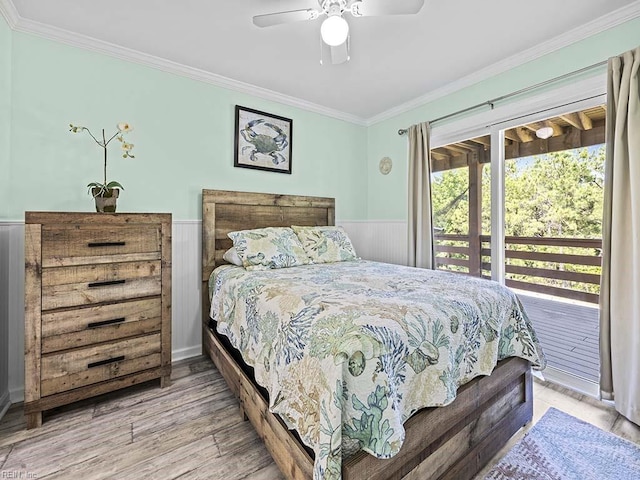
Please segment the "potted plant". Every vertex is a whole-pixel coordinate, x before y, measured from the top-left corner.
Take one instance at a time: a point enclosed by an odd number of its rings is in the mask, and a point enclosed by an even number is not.
[[[104,178],[102,183],[98,182],[92,182],[87,185],[89,192],[95,200],[96,212],[108,212],[112,213],[116,211],[116,202],[120,191],[125,189],[119,182],[115,181],[107,182],[107,147],[112,140],[116,139],[121,143],[122,155],[123,158],[136,158],[130,153],[134,145],[124,140],[124,135],[134,130],[129,123],[124,122],[117,124],[117,131],[107,140],[105,134],[105,130],[102,128],[102,140],[97,139],[88,128],[81,126],[70,124],[70,132],[75,133],[86,131],[91,137],[104,151]]]

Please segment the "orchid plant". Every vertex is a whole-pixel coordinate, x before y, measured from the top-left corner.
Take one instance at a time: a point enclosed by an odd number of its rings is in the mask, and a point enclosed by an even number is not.
[[[102,128],[102,140],[97,139],[87,127],[70,124],[70,132],[75,133],[86,131],[91,137],[104,151],[104,179],[103,183],[97,182],[92,182],[87,185],[89,192],[93,197],[104,196],[110,196],[113,189],[118,188],[124,190],[124,188],[119,182],[115,181],[107,182],[107,147],[112,140],[116,139],[121,143],[122,155],[123,158],[136,158],[130,153],[134,145],[125,141],[123,136],[127,133],[131,132],[134,128],[129,124],[125,122],[117,124],[117,131],[107,140],[105,134],[105,130]]]

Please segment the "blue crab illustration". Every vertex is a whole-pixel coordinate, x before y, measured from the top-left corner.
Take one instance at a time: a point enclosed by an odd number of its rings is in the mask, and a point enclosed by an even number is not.
[[[257,119],[249,122],[246,125],[240,132],[242,136],[250,145],[242,148],[242,155],[248,150],[250,150],[249,157],[251,161],[257,161],[256,154],[261,154],[270,156],[274,164],[277,165],[286,161],[285,157],[279,152],[284,150],[288,146],[287,135],[282,129],[275,125],[267,122],[263,119]],[[275,132],[276,136],[270,136],[263,133],[258,133],[252,128],[262,124]]]

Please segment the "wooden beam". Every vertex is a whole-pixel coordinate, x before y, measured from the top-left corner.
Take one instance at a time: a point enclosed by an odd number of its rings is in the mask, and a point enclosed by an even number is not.
[[[472,149],[468,147],[465,148],[465,147],[460,144],[450,144],[443,147],[441,147],[456,153],[465,155],[471,153]]]
[[[530,142],[514,144],[505,146],[505,159],[510,159],[555,152],[601,144],[605,143],[605,133],[604,120],[595,122],[593,128],[589,130],[581,130],[574,127],[569,128],[567,133],[544,140],[542,139],[536,139]]]
[[[505,159],[511,159],[603,144],[605,140],[605,119],[593,121],[585,114],[586,119],[581,120],[578,113],[571,119],[580,122],[581,128],[573,126],[564,128],[552,121],[534,122],[505,132],[505,137],[514,141],[505,143]],[[490,163],[490,151],[480,147],[474,148],[474,143],[490,147],[490,136],[483,136],[432,150],[432,172],[444,171],[456,168],[466,167],[474,160],[481,164]],[[528,131],[534,132],[534,127],[541,127],[548,126],[554,130],[554,135],[548,139],[540,139]]]
[[[592,123],[590,118],[586,116],[583,112],[577,113],[572,113],[559,116],[572,126],[581,130],[588,130],[592,128]],[[586,124],[582,122],[585,120]]]
[[[556,123],[552,121],[547,121],[545,124],[553,129],[553,136],[558,136],[563,134],[564,132],[562,127]]]
[[[516,127],[515,131],[518,137],[521,142],[528,142],[532,141],[536,138],[531,132],[531,131],[523,127]]]
[[[490,135],[485,135],[487,136],[477,137],[469,140],[469,142],[472,142],[480,144],[487,147],[490,147],[491,143]]]
[[[523,127],[528,129],[534,132],[541,128],[545,126],[542,122],[532,122],[534,123],[527,124],[523,126]]]
[[[491,153],[490,149],[485,150],[481,151],[478,159],[479,163],[483,164],[492,162],[491,161]]]
[[[451,156],[442,153],[437,150],[432,150],[431,153],[432,160],[438,161],[447,160],[451,158]]]
[[[468,166],[468,160],[466,155],[459,155],[461,156],[450,157],[449,159],[436,162],[432,162],[432,173],[449,170]]]
[[[572,126],[580,130],[582,130],[582,125],[579,118],[577,114],[573,113],[569,114],[561,115],[560,117]]]
[[[506,130],[504,134],[506,138],[516,143],[520,143],[520,139],[515,131],[515,129],[510,129],[512,130]]]
[[[593,123],[591,118],[585,113],[581,111],[582,112],[578,112],[578,115],[582,124],[584,128],[584,130],[589,130],[593,128]]]
[[[477,152],[485,150],[486,147],[482,144],[478,142],[474,142],[472,139],[461,142],[459,142],[456,144],[467,148],[471,150],[472,151]]]

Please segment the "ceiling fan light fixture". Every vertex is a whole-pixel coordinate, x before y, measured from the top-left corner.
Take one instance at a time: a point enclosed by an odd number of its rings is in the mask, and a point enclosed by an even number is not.
[[[344,43],[347,39],[349,32],[349,26],[346,20],[340,15],[331,15],[322,22],[321,29],[321,35],[323,40],[327,45],[335,47]]]
[[[537,129],[535,133],[537,137],[543,139],[547,139],[553,136],[554,132],[553,128],[548,126],[547,126]]]

